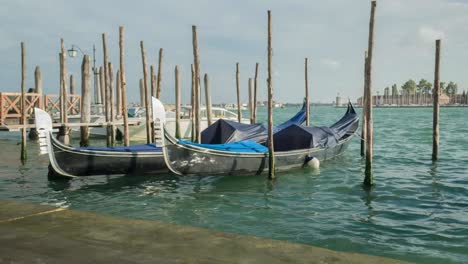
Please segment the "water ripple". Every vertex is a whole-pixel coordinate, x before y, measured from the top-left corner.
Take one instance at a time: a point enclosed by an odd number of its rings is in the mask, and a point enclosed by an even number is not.
[[[46,177],[48,160],[43,156],[35,156],[38,147],[29,143],[30,160],[23,166],[18,160],[19,155],[2,155],[0,162],[0,198],[25,200],[140,219],[154,219],[264,237],[300,242],[338,250],[385,256],[422,263],[464,263],[468,258],[468,152],[466,109],[444,108],[441,112],[441,133],[440,160],[434,164],[431,160],[432,128],[432,114],[430,109],[375,109],[374,166],[375,186],[370,190],[362,189],[364,163],[359,154],[359,140],[354,140],[345,155],[323,163],[319,172],[306,169],[283,174],[273,183],[262,177],[179,177],[168,175],[157,177],[105,177],[78,179],[67,182],[48,182]],[[312,107],[314,125],[327,125],[341,115],[343,109],[324,107]],[[15,133],[0,136],[3,153],[19,153]],[[278,120],[287,118],[297,108],[289,108],[277,113]],[[265,112],[259,112],[259,118],[265,118]]]

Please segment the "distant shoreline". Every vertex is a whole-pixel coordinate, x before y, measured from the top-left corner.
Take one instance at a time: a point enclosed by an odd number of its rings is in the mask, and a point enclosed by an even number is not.
[[[433,108],[433,105],[381,105],[375,106],[375,105],[372,107],[377,108]],[[440,105],[440,107],[457,108],[467,108],[468,106],[468,105]],[[344,106],[335,106],[335,108],[347,108],[347,105],[342,105]],[[354,105],[354,108],[362,108],[362,106],[358,105]]]

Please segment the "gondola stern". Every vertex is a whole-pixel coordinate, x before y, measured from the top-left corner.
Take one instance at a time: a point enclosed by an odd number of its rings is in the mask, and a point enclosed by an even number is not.
[[[35,121],[36,129],[38,133],[40,150],[40,154],[47,154],[51,152],[50,145],[50,139],[53,128],[52,124],[52,120],[49,114],[45,111],[39,108],[34,108]]]
[[[167,144],[175,144],[171,141],[177,142],[177,140],[173,139],[165,129],[165,121],[166,121],[165,117],[166,115],[164,106],[162,102],[156,98],[152,96],[152,108],[153,120],[155,124],[154,127],[155,143],[162,147],[163,157],[166,165],[169,170],[173,173],[177,175],[183,175],[182,173],[174,169],[171,165],[168,155]],[[165,139],[168,137],[168,140]]]

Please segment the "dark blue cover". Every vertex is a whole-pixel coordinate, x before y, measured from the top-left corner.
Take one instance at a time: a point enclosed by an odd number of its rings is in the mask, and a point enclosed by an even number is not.
[[[219,144],[242,141],[245,140],[251,140],[260,143],[266,142],[268,130],[266,124],[244,124],[228,120],[220,119],[201,132],[201,142],[205,144]],[[306,121],[306,104],[304,103],[301,109],[297,114],[287,121],[279,125],[274,127],[274,134],[293,124],[297,124],[299,125]]]
[[[157,146],[153,144],[143,144],[139,145],[135,145],[126,147],[127,146],[109,147],[77,147],[74,149],[79,150],[83,150],[100,151],[104,151],[125,152],[162,152],[162,148]]]
[[[179,140],[180,145],[181,144],[190,145],[204,148],[223,151],[238,152],[260,153],[264,153],[268,151],[268,148],[260,144],[250,140],[236,142],[232,143],[220,144],[202,144],[190,142],[189,141]]]
[[[292,124],[278,132],[274,134],[274,139],[273,137],[275,151],[286,151],[302,149],[317,148],[327,148],[336,146],[339,142],[339,140],[351,135],[355,132],[358,126],[359,119],[351,103],[349,103],[346,114],[338,121],[330,127],[320,126],[322,127],[309,127],[296,124]]]

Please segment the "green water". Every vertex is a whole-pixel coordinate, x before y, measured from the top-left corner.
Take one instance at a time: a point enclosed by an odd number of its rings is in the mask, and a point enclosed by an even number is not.
[[[46,177],[48,160],[46,156],[37,156],[37,144],[29,143],[29,160],[24,166],[19,163],[19,133],[0,133],[0,198],[31,201],[139,219],[156,219],[174,223],[205,227],[213,229],[310,244],[335,250],[355,252],[389,257],[423,263],[462,263],[468,261],[468,124],[467,120],[468,108],[442,108],[440,130],[440,162],[431,163],[432,127],[432,109],[422,109],[375,109],[374,172],[376,186],[368,192],[362,188],[364,164],[359,154],[359,139],[355,139],[344,155],[334,160],[322,163],[319,172],[306,169],[278,175],[277,182],[271,183],[262,176],[241,178],[212,176],[200,177],[177,177],[168,175],[155,177],[99,177],[73,180],[68,182],[49,182]],[[340,117],[346,110],[329,107],[313,107],[311,120],[314,125],[329,125]],[[275,120],[285,120],[299,108],[277,109]],[[263,107],[258,117],[266,118]]]

